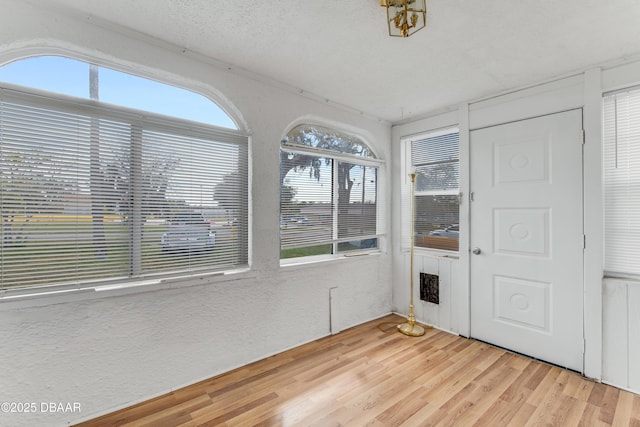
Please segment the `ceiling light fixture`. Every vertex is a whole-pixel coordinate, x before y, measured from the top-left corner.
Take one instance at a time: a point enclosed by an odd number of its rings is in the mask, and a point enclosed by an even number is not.
[[[380,0],[380,6],[385,7],[387,11],[387,18],[389,35],[396,37],[408,37],[426,26],[426,0]]]

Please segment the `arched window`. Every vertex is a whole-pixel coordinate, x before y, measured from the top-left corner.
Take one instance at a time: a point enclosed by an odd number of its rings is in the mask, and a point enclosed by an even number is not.
[[[0,210],[2,217],[0,256],[0,289],[45,285],[92,286],[97,282],[117,282],[146,277],[192,274],[202,271],[236,268],[247,264],[248,172],[248,138],[240,133],[231,119],[214,103],[201,95],[143,78],[67,58],[35,57],[0,66]]]
[[[359,137],[318,125],[302,124],[291,129],[282,141],[281,150],[280,183],[281,187],[280,214],[281,259],[321,255],[326,256],[355,251],[369,251],[378,249],[378,230],[377,188],[380,162],[366,143]]]
[[[65,57],[55,56],[35,56],[12,62],[0,67],[0,82],[13,84],[79,98],[98,100],[105,103],[208,124],[231,129],[238,129],[233,120],[216,104],[209,99],[197,93],[170,85],[116,70]]]

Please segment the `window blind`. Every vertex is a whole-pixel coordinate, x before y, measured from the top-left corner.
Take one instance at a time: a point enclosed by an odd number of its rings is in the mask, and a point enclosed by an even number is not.
[[[414,242],[416,246],[438,249],[451,250],[458,250],[459,220],[459,131],[451,129],[428,134],[424,137],[410,142],[410,158],[412,168],[416,174],[414,208]]]
[[[338,189],[345,194],[340,194],[338,198],[339,207],[338,212],[338,239],[351,238],[358,238],[376,235],[377,211],[376,201],[377,189],[377,168],[345,162],[338,162],[338,176],[345,181]]]
[[[116,281],[155,275],[185,274],[203,270],[222,270],[247,264],[248,150],[246,137],[210,127],[154,115],[143,115],[89,101],[58,98],[0,88],[0,210],[2,217],[0,256],[0,288],[68,284],[81,285],[98,281]]]
[[[284,176],[281,186],[280,205],[280,225],[281,251],[284,257],[292,257],[297,256],[301,253],[313,255],[332,253],[334,215],[333,186],[333,160],[328,158],[283,152],[281,163],[281,170]],[[304,156],[304,160],[300,160],[300,156]],[[305,251],[301,248],[311,248]]]
[[[640,203],[640,88],[606,95],[603,100],[603,146],[605,213],[605,270],[607,274],[640,276]]]

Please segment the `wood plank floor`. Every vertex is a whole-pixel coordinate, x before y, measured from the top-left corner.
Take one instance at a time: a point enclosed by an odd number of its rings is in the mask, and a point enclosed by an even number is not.
[[[482,343],[429,328],[423,337],[407,337],[395,331],[395,326],[386,322],[402,322],[399,316],[389,316],[319,340],[123,410],[80,424],[84,426],[417,426],[640,426],[640,396],[588,380],[573,372],[528,359]]]

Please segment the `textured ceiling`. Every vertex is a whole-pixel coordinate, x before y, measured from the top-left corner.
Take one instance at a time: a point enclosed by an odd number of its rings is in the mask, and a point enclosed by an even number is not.
[[[398,122],[445,109],[455,104],[543,81],[622,58],[640,54],[640,0],[427,0],[428,15],[426,28],[406,39],[388,37],[384,11],[377,0],[68,0],[46,0],[49,5],[118,24],[276,81],[391,122]]]

